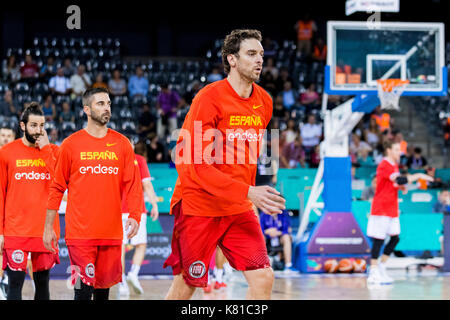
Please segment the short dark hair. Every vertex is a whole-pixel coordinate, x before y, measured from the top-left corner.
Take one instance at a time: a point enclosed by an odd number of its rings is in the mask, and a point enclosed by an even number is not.
[[[383,142],[383,148],[385,155],[387,151],[387,149],[392,149],[392,147],[394,144],[398,144],[399,143],[394,141],[394,140],[389,139]]]
[[[105,93],[109,94],[109,90],[103,87],[98,87],[96,88],[90,88],[86,90],[83,94],[82,99],[83,106],[90,106],[92,96],[98,93]]]
[[[38,102],[32,101],[24,110],[22,113],[20,120],[20,122],[22,122],[26,125],[28,122],[30,114],[31,115],[44,116],[44,114],[42,108],[39,104]]]
[[[241,42],[247,39],[255,39],[261,42],[262,40],[262,36],[260,31],[253,29],[235,29],[230,34],[225,37],[224,42],[222,48],[222,62],[224,67],[224,71],[228,74],[230,70],[230,66],[227,57],[230,53],[231,54],[237,55],[240,49]]]

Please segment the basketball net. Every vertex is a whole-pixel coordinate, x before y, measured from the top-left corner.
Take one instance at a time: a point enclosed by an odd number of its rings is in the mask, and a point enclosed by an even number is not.
[[[400,111],[399,103],[399,99],[404,90],[405,90],[406,86],[409,82],[409,80],[393,79],[378,79],[377,82],[378,97],[379,97],[381,104],[381,109],[394,110]]]

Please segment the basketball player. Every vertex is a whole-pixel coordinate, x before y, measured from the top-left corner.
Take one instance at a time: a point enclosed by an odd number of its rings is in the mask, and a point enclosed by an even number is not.
[[[15,132],[9,127],[3,124],[0,128],[0,148],[7,144],[7,143],[12,142],[15,138]],[[2,268],[0,268],[0,300],[6,300],[6,294],[8,282],[8,280],[6,273],[5,275]],[[2,264],[2,257],[0,254],[0,267]]]
[[[384,143],[385,157],[380,163],[377,168],[376,177],[377,184],[371,208],[371,212],[368,221],[367,230],[367,234],[372,240],[371,256],[369,274],[367,281],[368,284],[388,284],[393,282],[393,279],[387,275],[385,265],[389,257],[394,250],[399,241],[400,228],[398,200],[398,189],[406,193],[406,184],[411,183],[419,179],[423,179],[427,181],[433,181],[432,177],[421,173],[401,175],[398,166],[401,154],[401,148],[399,143],[389,140]],[[391,237],[385,247],[379,263],[378,260],[381,248],[387,236]]]
[[[32,102],[22,113],[20,124],[21,130],[24,131],[24,136],[4,146],[0,151],[0,251],[3,255],[3,269],[7,270],[9,282],[7,300],[21,300],[28,259],[32,260],[34,282],[35,286],[34,300],[49,300],[49,271],[59,260],[57,249],[52,253],[43,246],[42,237],[44,226],[46,207],[46,201],[57,158],[58,146],[49,143],[48,137],[44,128],[45,120],[42,109],[36,102]],[[59,236],[59,220],[48,227]]]
[[[138,280],[138,275],[145,256],[147,240],[147,214],[144,200],[142,203],[142,214],[138,232],[136,236],[130,239],[124,237],[122,249],[122,268],[123,272],[122,277],[122,282],[119,283],[119,296],[129,296],[129,290],[127,282],[129,282],[137,294],[143,294],[144,291]],[[157,197],[151,182],[151,178],[146,159],[144,156],[135,153],[135,157],[139,167],[140,176],[144,193],[148,198],[152,206],[150,214],[152,221],[157,221],[159,214],[157,202]],[[129,243],[136,248],[132,259],[132,265],[129,273],[125,277],[125,245]],[[128,206],[124,196],[122,199],[122,216],[123,226],[125,227],[128,216]],[[128,138],[134,150],[134,144],[128,136]]]
[[[121,281],[122,272],[121,257],[123,234],[121,204],[122,192],[124,192],[129,208],[129,215],[125,227],[129,239],[137,233],[142,211],[141,207],[143,194],[137,163],[129,140],[121,134],[106,127],[111,115],[111,103],[107,89],[101,88],[93,88],[85,91],[83,95],[83,109],[88,119],[87,127],[71,135],[63,141],[48,199],[47,214],[43,238],[45,247],[52,251],[56,238],[51,228],[66,189],[68,189],[68,199],[65,217],[66,221],[66,242],[75,282],[74,293],[74,300],[90,300],[94,295],[94,300],[107,300],[109,296],[109,288]]]
[[[217,245],[221,248],[225,256],[233,268],[243,272],[249,286],[247,294],[247,299],[270,299],[274,276],[267,253],[265,242],[258,220],[253,211],[252,204],[271,214],[281,213],[285,201],[276,190],[268,186],[255,187],[256,161],[260,148],[251,148],[255,141],[261,142],[263,133],[272,116],[272,100],[269,94],[255,83],[261,75],[264,51],[261,42],[261,33],[256,30],[234,30],[225,39],[222,51],[222,60],[228,77],[208,85],[198,92],[193,101],[185,120],[178,140],[176,166],[179,175],[171,202],[171,213],[175,215],[175,221],[172,242],[172,253],[164,263],[164,267],[171,266],[175,277],[165,299],[190,299],[197,287],[206,287],[210,259]],[[232,154],[225,158],[221,148],[211,151],[211,145],[227,146],[226,155]],[[235,161],[236,154],[238,159],[254,157],[254,164],[249,161]],[[190,137],[190,148],[183,149],[181,154],[180,148],[189,144]],[[201,150],[198,146],[200,140]]]

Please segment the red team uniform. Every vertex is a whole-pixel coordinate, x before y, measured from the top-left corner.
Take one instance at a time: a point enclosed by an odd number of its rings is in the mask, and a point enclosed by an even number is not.
[[[55,172],[55,177],[50,189],[48,201],[48,209],[58,210],[64,192],[68,188],[68,202],[65,216],[66,222],[66,241],[72,266],[76,266],[78,275],[85,284],[101,289],[108,288],[121,281],[122,272],[121,263],[121,247],[123,238],[121,202],[124,194],[128,202],[130,217],[135,219],[139,224],[142,211],[143,191],[136,160],[128,138],[109,128],[106,136],[102,138],[93,137],[85,130],[81,130],[66,138],[60,148],[60,154]]]
[[[0,234],[4,236],[3,269],[9,268],[14,271],[26,271],[28,253],[31,252],[33,271],[38,272],[51,269],[60,259],[57,251],[55,255],[44,247],[42,237],[45,223],[47,199],[51,182],[53,178],[58,151],[58,147],[53,144],[48,144],[40,150],[39,148],[26,146],[20,138],[0,148]],[[58,238],[60,233],[59,226],[59,218],[54,223],[54,230]]]
[[[385,239],[386,236],[398,235],[400,232],[398,199],[398,190],[405,187],[396,184],[395,180],[400,174],[399,169],[397,164],[391,162],[386,158],[384,158],[377,167],[376,176],[377,185],[371,208],[371,212],[368,223],[367,230],[368,237],[379,239]]]
[[[163,267],[171,266],[175,275],[182,273],[185,282],[190,286],[203,287],[207,286],[208,266],[212,255],[218,244],[221,248],[225,256],[233,268],[243,271],[270,267],[264,237],[250,201],[247,197],[249,187],[254,185],[257,167],[256,160],[259,155],[259,147],[266,127],[272,117],[272,99],[266,91],[254,83],[250,98],[242,98],[234,90],[226,78],[210,84],[198,92],[193,101],[182,128],[189,133],[191,142],[180,135],[176,147],[184,145],[183,154],[177,154],[176,168],[179,175],[171,201],[171,213],[175,215],[175,222],[172,243],[172,252]],[[210,142],[206,137],[209,129],[219,130],[221,135],[216,144],[223,146],[223,155],[216,151],[214,155],[204,157],[210,150]],[[194,144],[199,135],[205,139],[200,148]],[[222,164],[207,162],[215,156],[222,160]],[[234,152],[231,157],[229,153],[230,149]],[[179,163],[181,158],[188,161]],[[226,158],[234,160],[231,164]],[[245,162],[241,159],[245,155]],[[227,144],[232,146],[226,149]]]

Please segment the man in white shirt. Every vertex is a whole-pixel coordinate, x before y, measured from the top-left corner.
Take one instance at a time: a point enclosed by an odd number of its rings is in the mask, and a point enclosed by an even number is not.
[[[80,64],[77,70],[77,73],[73,75],[70,79],[70,83],[72,88],[73,94],[77,96],[80,96],[91,86],[92,82],[89,76],[85,72],[85,66]]]
[[[303,146],[308,158],[310,153],[319,143],[322,135],[322,126],[316,123],[315,115],[311,114],[308,117],[307,123],[302,126],[301,131],[301,136],[303,140]]]
[[[69,80],[68,78],[64,76],[64,69],[61,67],[57,69],[57,73],[55,76],[51,77],[49,83],[49,87],[50,89],[53,94],[61,95],[65,95],[70,94],[71,89],[71,85]]]

